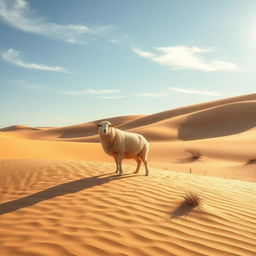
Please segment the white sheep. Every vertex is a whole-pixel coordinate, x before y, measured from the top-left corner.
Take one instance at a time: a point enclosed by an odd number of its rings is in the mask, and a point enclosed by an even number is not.
[[[134,133],[123,131],[113,127],[114,125],[107,121],[102,121],[101,123],[96,125],[99,127],[99,134],[100,140],[102,144],[103,150],[109,155],[113,156],[115,160],[116,164],[116,173],[119,173],[121,176],[123,172],[122,167],[122,161],[125,157],[125,159],[135,159],[137,163],[137,167],[134,173],[138,173],[142,162],[144,163],[145,168],[146,172],[145,175],[148,176],[149,174],[147,163],[147,156],[149,149],[149,144],[145,138],[142,135]]]

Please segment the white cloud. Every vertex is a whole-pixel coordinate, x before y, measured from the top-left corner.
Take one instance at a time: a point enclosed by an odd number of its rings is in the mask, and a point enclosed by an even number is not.
[[[112,100],[119,99],[126,97],[122,95],[118,95],[116,96],[99,96],[96,98],[102,99],[111,100],[114,99]]]
[[[59,66],[53,66],[55,67],[49,66],[47,66],[43,64],[28,63],[22,60],[22,59],[19,52],[14,50],[15,49],[10,49],[1,53],[3,59],[15,65],[26,68],[40,70],[53,71],[57,72],[61,72],[70,73],[67,69]]]
[[[101,90],[91,89],[90,87],[90,89],[79,91],[67,91],[63,92],[64,94],[69,95],[76,95],[80,96],[85,95],[94,95],[103,97],[102,96],[102,95],[117,94],[118,94],[122,91],[118,90],[111,90],[107,89],[105,90]]]
[[[89,95],[99,99],[112,100],[121,99],[119,98],[124,98],[124,96],[120,94],[121,92],[120,90],[104,89],[100,90],[94,89],[88,88],[90,89],[79,91],[66,91],[62,93],[66,95],[80,96]]]
[[[196,46],[188,47],[190,46],[174,46],[172,47],[158,47],[154,48],[159,51],[161,54],[156,54],[134,48],[131,49],[141,57],[149,59],[159,64],[177,68],[199,70],[207,72],[222,71],[233,71],[237,70],[237,64],[230,62],[225,61],[216,59],[210,60],[204,58],[201,54],[204,53],[208,53],[213,51],[213,49],[206,49],[200,48]]]
[[[116,39],[110,39],[109,42],[113,43],[117,43],[120,42]]]
[[[167,92],[163,91],[164,92],[145,92],[137,94],[135,95],[139,97],[152,98],[157,98],[161,97],[160,98],[165,96],[168,95],[168,90]]]
[[[88,35],[98,35],[104,33],[113,29],[113,26],[108,25],[106,26],[94,26],[76,25],[70,24],[66,25],[62,25],[47,21],[37,16],[34,11],[30,9],[29,3],[25,0],[0,0],[0,18],[5,22],[11,26],[17,29],[28,32],[38,34],[52,38],[65,41],[69,43],[83,43]]]
[[[142,92],[134,94],[130,93],[126,93],[125,96],[121,93],[123,92],[119,90],[114,90],[108,89],[102,90],[90,89],[79,91],[66,91],[62,92],[63,94],[72,96],[92,96],[96,98],[103,99],[120,99],[126,97],[138,97],[150,99],[155,98],[162,98],[166,97],[171,96],[171,92],[174,91],[180,93],[190,94],[205,95],[209,96],[218,97],[223,96],[223,94],[219,92],[215,91],[206,91],[190,89],[186,89],[170,87],[167,87],[166,89],[162,91],[148,92]]]
[[[148,58],[154,60],[154,54],[153,54],[149,52],[144,51],[134,48],[131,49],[140,56],[146,58]]]
[[[219,92],[215,91],[206,91],[190,89],[186,89],[171,87],[167,87],[166,90],[158,92],[145,92],[139,93],[135,95],[134,96],[146,98],[162,98],[168,96],[170,96],[172,91],[178,92],[179,93],[192,94],[203,95],[212,96],[216,97],[223,96],[223,94]]]
[[[184,89],[180,88],[168,87],[169,90],[181,93],[190,94],[197,94],[201,95],[214,96],[219,97],[217,96],[222,96],[224,95],[220,93],[215,91],[205,91],[190,89]]]

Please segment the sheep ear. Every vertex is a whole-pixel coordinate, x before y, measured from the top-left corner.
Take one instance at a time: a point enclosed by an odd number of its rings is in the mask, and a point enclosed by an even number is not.
[[[98,127],[99,127],[103,126],[100,124],[95,125]]]
[[[110,124],[109,127],[116,127],[112,124]]]

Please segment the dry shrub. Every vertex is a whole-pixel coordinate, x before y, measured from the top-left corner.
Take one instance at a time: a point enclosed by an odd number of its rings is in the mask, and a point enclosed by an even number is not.
[[[256,158],[252,158],[254,159],[249,159],[246,163],[246,165],[249,165],[256,164]]]
[[[191,155],[190,159],[194,161],[199,160],[201,157],[202,159],[202,154],[199,149],[188,149],[185,151]]]
[[[201,201],[201,199],[198,194],[197,194],[193,192],[187,192],[185,196],[184,197],[184,202],[189,205],[193,207],[195,207],[199,205],[200,205]]]

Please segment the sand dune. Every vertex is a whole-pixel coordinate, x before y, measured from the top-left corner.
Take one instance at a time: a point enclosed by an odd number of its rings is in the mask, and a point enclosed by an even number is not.
[[[49,255],[88,255],[92,256],[107,255],[180,255],[233,255],[253,256],[256,250],[255,196],[256,188],[254,184],[240,181],[229,181],[217,178],[197,176],[152,168],[150,177],[129,174],[135,169],[128,165],[125,169],[126,175],[121,177],[115,176],[111,173],[114,169],[114,164],[77,161],[21,160],[0,160],[1,197],[0,212],[1,225],[0,230],[0,250],[2,256],[17,255],[34,255],[38,256]],[[202,201],[200,207],[194,208],[184,203],[183,198],[187,191],[198,193]]]
[[[243,132],[255,127],[255,120],[256,94],[248,95],[199,104],[176,109],[154,114],[147,116],[124,116],[112,118],[105,118],[121,129],[129,131],[141,133],[150,141],[190,140],[203,139],[213,137],[225,136]],[[0,131],[16,133],[26,138],[44,140],[54,140],[90,142],[98,142],[96,123],[103,120],[98,120],[92,122],[64,127],[43,129],[18,126],[14,126],[1,129]]]
[[[0,142],[1,146],[0,153],[0,159],[52,159],[50,160],[59,159],[63,160],[66,159],[84,160],[99,161],[108,161],[113,160],[103,152],[100,144],[92,143],[77,143],[71,142],[53,141],[31,140],[4,134],[5,135],[0,134]]]
[[[29,129],[27,129],[28,133],[22,133],[22,136],[26,138],[33,139],[55,140],[64,140],[70,138],[85,137],[98,134],[97,133],[97,129],[96,124],[104,120],[101,120],[103,119],[99,120],[93,121],[92,122],[75,125],[57,128],[36,128],[35,127],[36,132],[29,132]],[[120,117],[108,118],[109,121],[114,123],[117,125],[125,123],[135,119],[143,116],[136,115],[130,116],[122,116]],[[22,129],[17,129],[18,130],[15,132],[20,132],[24,130]],[[34,128],[30,128],[32,131]]]
[[[35,128],[22,125],[14,125],[12,126],[11,126],[0,129],[1,132],[9,132],[16,131],[14,132],[20,131],[18,132],[23,131],[35,131],[40,130],[39,128]]]
[[[256,159],[256,138],[254,130],[256,125],[255,113],[256,105],[256,95],[253,94],[194,105],[146,116],[126,116],[111,118],[107,118],[119,128],[142,134],[152,143],[149,158],[151,165],[157,167],[160,163],[163,168],[189,172],[192,167],[195,173],[220,177],[232,178],[252,181],[256,181],[256,174],[253,170],[254,164],[249,165],[245,164],[252,159]],[[83,124],[56,128],[33,128],[21,126],[15,126],[2,129],[0,133],[0,141],[3,146],[0,150],[0,158],[28,158],[69,160],[102,161],[112,161],[112,159],[105,155],[99,144],[94,142],[99,142],[96,124],[99,120]],[[188,149],[198,149],[203,157],[198,161],[189,161]]]
[[[112,158],[104,153],[98,139],[96,123],[102,120],[64,127],[30,127],[18,125],[0,129],[0,248],[1,256],[66,256],[79,256],[83,255],[96,256],[126,256],[199,255],[254,256],[256,249],[256,223],[255,219],[256,207],[256,146],[256,94],[253,94],[194,105],[145,116],[127,116],[107,118],[119,128],[124,130],[141,133],[150,141],[150,152],[149,156],[150,176],[132,174],[136,163],[132,160],[124,161],[125,175],[120,177],[113,174],[115,168]],[[198,194],[201,203],[197,208],[184,202],[184,197],[188,191]]]
[[[179,128],[179,132],[178,137],[183,140],[202,139],[212,137],[217,137],[224,136],[241,133],[255,127],[256,126],[255,113],[256,105],[256,101],[247,101],[245,102],[231,103],[199,112],[189,116],[186,120]]]
[[[251,101],[255,101],[256,99],[256,94],[252,94],[250,95],[246,95],[230,98],[219,100],[203,103],[187,106],[181,108],[175,109],[170,110],[162,112],[147,116],[137,120],[131,121],[128,123],[121,126],[119,127],[125,130],[135,128],[141,126],[149,125],[154,123],[159,122],[165,119],[174,117],[184,115],[203,110],[227,104],[236,102]]]

